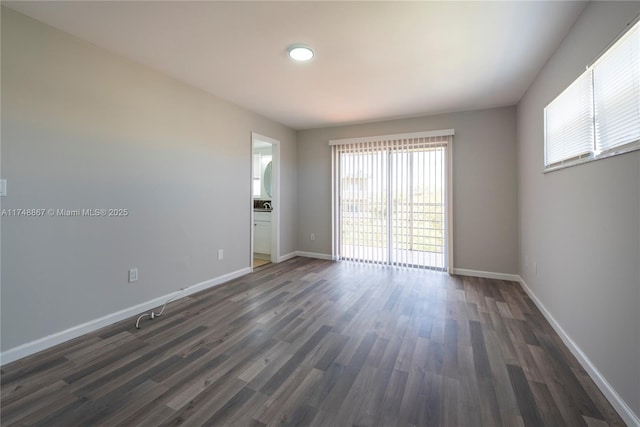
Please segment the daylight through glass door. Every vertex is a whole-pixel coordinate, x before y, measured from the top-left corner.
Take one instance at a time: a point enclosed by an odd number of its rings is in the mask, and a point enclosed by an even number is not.
[[[451,136],[429,137],[356,142],[334,146],[334,235],[339,258],[375,263],[447,270],[446,195],[447,146]]]

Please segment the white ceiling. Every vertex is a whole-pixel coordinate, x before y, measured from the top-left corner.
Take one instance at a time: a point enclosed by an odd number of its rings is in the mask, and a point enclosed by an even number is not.
[[[228,2],[144,1],[138,2],[47,1],[43,2],[2,2],[13,9],[158,70],[253,111],[297,129],[517,104],[537,73],[568,31],[586,4],[582,1],[432,2],[267,2]],[[285,49],[293,43],[307,44],[315,50],[317,56],[308,63],[295,63],[288,59]]]

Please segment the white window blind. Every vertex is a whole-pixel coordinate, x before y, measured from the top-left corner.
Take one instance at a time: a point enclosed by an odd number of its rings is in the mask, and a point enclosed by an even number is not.
[[[587,155],[592,152],[594,139],[593,130],[593,99],[592,95],[591,70],[584,73],[545,108],[545,124],[546,130],[545,141],[546,145],[545,160],[545,166],[553,165],[560,162],[577,158]]]
[[[595,160],[640,149],[640,22],[636,22],[632,27],[603,54],[576,80],[547,106],[544,111],[545,123],[545,169],[550,170],[587,161]]]
[[[378,264],[403,266],[446,270],[448,258],[447,227],[447,153],[451,143],[453,131],[449,131],[409,134],[331,141],[333,153],[334,219],[334,255],[338,258]]]
[[[593,66],[593,75],[595,119],[596,150],[604,152],[640,140],[640,25],[636,24],[633,28],[604,54]]]

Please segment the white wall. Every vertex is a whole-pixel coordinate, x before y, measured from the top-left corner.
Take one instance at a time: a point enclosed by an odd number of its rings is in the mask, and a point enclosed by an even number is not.
[[[363,124],[298,131],[298,250],[331,255],[331,151],[327,141],[334,139],[455,128],[455,135],[453,144],[454,238],[454,263],[457,268],[512,274],[518,271],[517,236],[516,111],[514,107],[499,108],[455,113]],[[315,233],[316,241],[310,241],[310,233]]]
[[[125,218],[2,218],[2,351],[192,285],[249,267],[250,251],[251,171],[251,131],[281,140],[282,175],[281,248],[282,255],[296,250],[296,156],[295,131],[2,7],[2,174],[8,181],[9,193],[2,201],[3,208],[127,208],[131,214]],[[138,266],[141,280],[134,284],[127,283],[127,269]],[[224,261],[216,261],[217,249],[225,249]]]
[[[640,414],[640,151],[549,173],[543,175],[543,108],[572,82],[625,27],[629,20],[640,13],[640,2],[594,2],[589,4],[561,45],[541,71],[518,106],[518,154],[520,241],[520,272],[526,283],[564,330],[575,342],[636,415]],[[537,275],[533,263],[538,265]]]

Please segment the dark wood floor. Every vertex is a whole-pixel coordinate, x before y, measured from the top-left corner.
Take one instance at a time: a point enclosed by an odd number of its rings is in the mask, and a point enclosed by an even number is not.
[[[516,282],[456,277],[437,272],[394,269],[298,258],[265,267],[247,276],[170,304],[161,319],[143,322],[141,330],[134,329],[135,317],[1,368],[1,425],[92,426],[218,425],[389,426],[488,426],[625,425]]]

